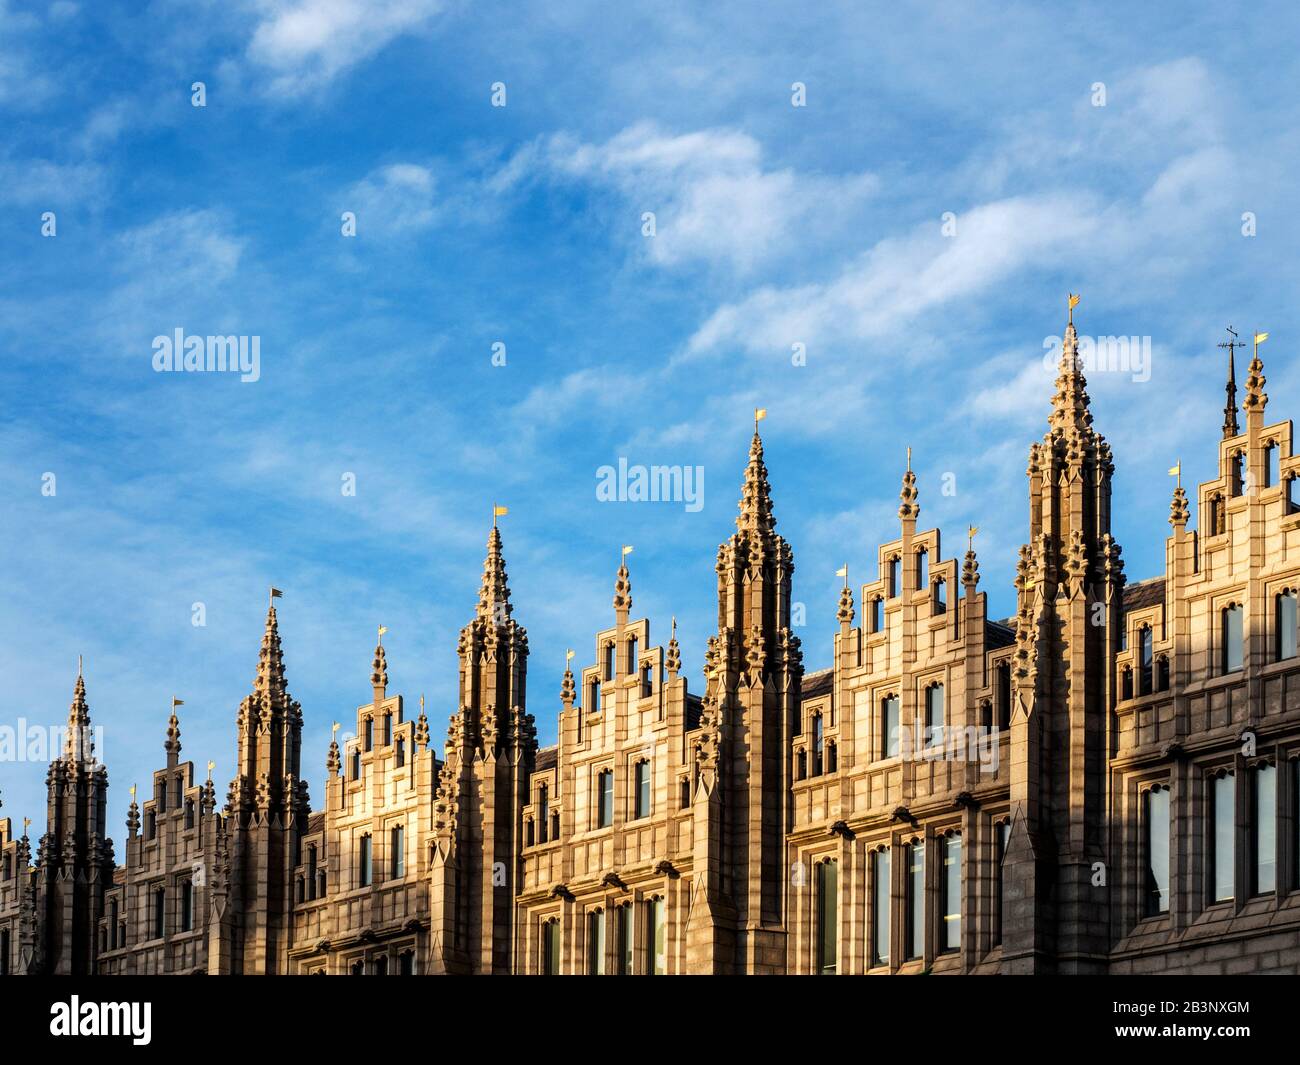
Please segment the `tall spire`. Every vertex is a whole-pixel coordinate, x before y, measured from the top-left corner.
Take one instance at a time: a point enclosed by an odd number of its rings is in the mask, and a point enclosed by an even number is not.
[[[487,545],[488,552],[485,561],[478,606],[478,616],[490,619],[497,624],[504,624],[512,612],[505,564],[502,553],[501,533],[495,523],[490,532]]]
[[[1218,344],[1219,348],[1225,348],[1229,351],[1228,368],[1228,373],[1226,385],[1226,404],[1224,409],[1223,438],[1228,439],[1239,434],[1238,411],[1236,396],[1237,390],[1235,378],[1235,346],[1244,346],[1236,340],[1237,334],[1228,326],[1228,332],[1232,335],[1232,340]]]
[[[751,444],[739,505],[740,513],[736,523],[739,531],[764,542],[770,538],[776,526],[761,438],[756,428]]]
[[[1053,411],[1048,422],[1054,431],[1072,429],[1082,432],[1088,430],[1092,422],[1085,379],[1081,369],[1076,328],[1071,320],[1068,324],[1063,340],[1059,370],[1053,402]]]
[[[93,744],[90,734],[90,720],[84,681],[79,660],[79,670],[74,690],[74,699],[70,705],[65,745],[65,758],[70,761],[77,762],[89,760],[93,757]]]
[[[254,691],[272,694],[285,692],[286,684],[276,610],[273,601],[269,606],[254,685]]]

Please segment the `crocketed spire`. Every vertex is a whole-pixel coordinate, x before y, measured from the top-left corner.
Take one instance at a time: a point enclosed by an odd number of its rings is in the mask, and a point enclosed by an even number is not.
[[[277,694],[285,692],[286,686],[280,637],[278,633],[278,623],[274,602],[269,606],[260,653],[257,672],[253,685],[254,691],[260,693]]]
[[[740,514],[737,519],[737,526],[742,535],[746,533],[759,540],[766,542],[774,532],[776,521],[774,516],[767,471],[764,461],[763,445],[759,434],[756,430],[752,440],[739,505]]]
[[[1229,352],[1228,376],[1225,389],[1226,393],[1226,404],[1224,410],[1223,438],[1228,439],[1239,434],[1238,411],[1236,396],[1237,390],[1235,378],[1235,337],[1234,342],[1227,345]]]
[[[1064,431],[1070,428],[1084,433],[1091,426],[1092,420],[1086,388],[1086,381],[1082,372],[1078,350],[1078,338],[1074,323],[1069,321],[1064,337],[1055,394],[1053,398],[1053,411],[1048,421],[1053,430]]]
[[[385,651],[381,641],[377,645],[372,663],[372,669],[371,680],[374,691],[374,701],[379,704],[386,696],[386,689],[388,680]]]
[[[502,543],[499,530],[495,524],[491,530],[487,545],[488,551],[485,561],[478,606],[478,616],[492,620],[495,624],[504,624],[511,613],[507,575],[502,552]]]
[[[1268,401],[1268,396],[1263,391],[1266,380],[1263,371],[1263,364],[1258,354],[1258,344],[1257,344],[1251,361],[1248,367],[1248,375],[1246,383],[1246,395],[1242,405],[1245,410],[1249,413],[1257,410],[1262,413]]]
[[[90,734],[90,719],[83,676],[79,664],[79,671],[74,690],[74,699],[70,705],[64,751],[66,760],[77,762],[91,760],[93,756],[93,744]]]

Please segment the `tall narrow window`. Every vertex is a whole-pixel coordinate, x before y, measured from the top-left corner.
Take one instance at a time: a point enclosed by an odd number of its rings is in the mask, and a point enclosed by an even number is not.
[[[896,556],[887,561],[887,571],[889,590],[889,594],[891,598],[897,597],[901,591],[901,559]]]
[[[905,959],[922,958],[924,951],[925,909],[924,900],[925,877],[924,842],[919,840],[908,844],[904,847],[907,873],[906,895]]]
[[[997,727],[1003,731],[1009,730],[1011,718],[1011,668],[1009,663],[1004,662],[997,665],[996,676],[997,683],[996,692]]]
[[[1151,627],[1144,624],[1139,631],[1139,694],[1144,695],[1152,694],[1153,686],[1153,633]]]
[[[1297,506],[1300,502],[1297,498],[1296,483],[1297,478],[1293,475],[1286,477],[1284,482],[1285,510],[1286,513],[1293,513],[1297,510]]]
[[[871,921],[872,939],[871,950],[873,965],[884,965],[889,963],[890,955],[891,904],[890,851],[882,848],[872,853],[872,887]]]
[[[881,596],[874,596],[870,602],[870,633],[878,633],[883,631],[883,612],[884,602]]]
[[[158,939],[164,938],[165,932],[165,887],[159,887],[154,890],[153,897],[153,938]]]
[[[1264,483],[1261,487],[1271,487],[1280,484],[1279,470],[1280,454],[1278,444],[1274,441],[1270,441],[1265,444],[1264,457]]]
[[[882,699],[881,709],[882,758],[891,758],[900,755],[900,736],[901,716],[899,695],[891,694]]]
[[[932,584],[932,609],[934,614],[943,614],[946,610],[946,583],[942,578],[938,578]]]
[[[638,645],[638,638],[634,635],[628,638],[626,646],[626,673],[634,675],[637,671]]]
[[[941,930],[941,949],[954,952],[960,948],[961,935],[962,840],[959,833],[954,832],[943,837],[942,842],[943,874],[942,884],[943,892],[943,922]]]
[[[811,774],[814,777],[822,774],[824,759],[824,742],[823,717],[819,712],[813,715],[812,724],[813,728]]]
[[[1240,496],[1243,490],[1245,478],[1245,458],[1244,453],[1238,452],[1230,457],[1230,490],[1232,497]]]
[[[363,834],[360,840],[360,845],[358,871],[358,886],[363,887],[370,886],[372,882],[372,840],[370,834]]]
[[[383,745],[388,746],[392,744],[392,713],[385,713],[383,720]]]
[[[1210,869],[1211,901],[1231,900],[1234,896],[1235,816],[1235,777],[1228,771],[1211,779],[1211,838]]]
[[[146,816],[146,835],[149,840],[155,839],[157,834],[157,814],[151,809]]]
[[[1297,656],[1297,596],[1294,590],[1288,589],[1277,596],[1276,605],[1277,646],[1276,651],[1279,661]]]
[[[600,709],[600,683],[598,679],[593,679],[589,685],[587,713],[592,714],[598,713]]]
[[[403,768],[405,764],[405,739],[400,738],[396,741],[395,754],[395,768]]]
[[[1243,663],[1242,608],[1240,604],[1233,604],[1223,609],[1221,630],[1222,646],[1222,670],[1226,673],[1242,669]]]
[[[605,927],[604,912],[598,909],[588,912],[587,920],[588,975],[606,975],[605,952]]]
[[[180,915],[182,932],[188,932],[192,930],[194,913],[193,902],[193,884],[189,880],[181,883],[181,910]]]
[[[653,693],[652,667],[650,663],[646,663],[641,666],[640,673],[640,693],[642,698],[649,698]]]
[[[158,782],[156,803],[157,813],[161,815],[165,814],[167,807],[167,782],[164,780]]]
[[[604,668],[605,672],[604,679],[608,681],[615,679],[616,673],[616,648],[612,642],[605,645],[605,661]]]
[[[560,925],[558,919],[546,921],[542,926],[543,952],[542,963],[543,975],[560,975]]]
[[[351,757],[351,778],[355,781],[360,780],[361,776],[361,753],[359,749],[353,751]]]
[[[406,976],[410,976],[415,974],[415,955],[413,950],[407,950],[399,954],[399,975]]]
[[[1145,855],[1144,916],[1155,916],[1169,911],[1170,845],[1170,792],[1167,786],[1156,785],[1143,793],[1143,844]]]
[[[665,901],[661,896],[646,901],[647,959],[647,975],[663,975],[667,974],[666,953],[666,918]]]
[[[941,682],[929,686],[925,692],[925,714],[926,734],[925,743],[927,747],[941,745],[944,738],[945,710],[944,699],[944,686]]]
[[[614,799],[613,794],[613,773],[609,770],[602,770],[597,775],[597,828],[609,827],[613,822]]]
[[[404,826],[394,826],[391,830],[390,844],[392,852],[392,878],[402,878],[405,874]]]
[[[837,862],[825,861],[816,865],[817,877],[817,973],[825,975],[834,975],[837,968],[838,927],[838,873]]]
[[[317,893],[316,883],[318,862],[316,844],[309,844],[307,854],[307,892],[309,900],[315,900]]]
[[[109,941],[110,949],[115,949],[120,945],[118,937],[119,905],[115,899],[110,906],[109,929]]]
[[[372,718],[367,717],[364,722],[364,738],[365,750],[368,752],[373,749],[374,731],[374,723]]]
[[[1252,852],[1252,894],[1266,894],[1276,891],[1276,825],[1277,775],[1275,766],[1261,763],[1253,768],[1251,773],[1252,793],[1251,826]]]
[[[633,971],[634,917],[634,911],[631,905],[623,905],[616,910],[617,917],[618,953],[618,975],[632,975]]]
[[[916,569],[915,584],[916,590],[923,590],[927,587],[928,581],[928,551],[923,547],[917,550],[915,554]]]
[[[549,800],[549,793],[547,784],[543,784],[538,787],[538,843],[548,843]]]
[[[379,955],[374,960],[373,965],[374,975],[381,976],[387,976],[389,973],[389,960],[387,955]]]
[[[1010,821],[1001,821],[994,826],[995,866],[994,903],[994,945],[1002,943],[1005,887],[1006,859],[1009,848],[1011,825]]]
[[[650,765],[648,761],[639,761],[634,768],[634,818],[638,819],[646,817],[650,814],[651,790],[651,782]]]

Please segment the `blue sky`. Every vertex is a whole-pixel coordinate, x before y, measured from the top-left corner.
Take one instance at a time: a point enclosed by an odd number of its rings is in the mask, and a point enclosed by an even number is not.
[[[1248,22],[1222,5],[1013,5],[988,15],[967,5],[479,4],[390,0],[16,4],[0,0],[0,390],[0,724],[64,722],[81,653],[93,720],[105,729],[113,834],[121,848],[128,787],[160,764],[170,697],[182,697],[182,755],[230,780],[236,709],[253,676],[268,584],[286,590],[280,613],[290,687],[306,713],[305,770],[319,804],[329,726],[365,700],[376,625],[386,623],[391,690],[427,696],[437,738],[455,705],[456,634],[474,607],[492,502],[511,507],[502,527],[517,616],[531,633],[530,710],[552,743],[565,647],[592,661],[594,632],[609,623],[619,544],[630,543],[635,615],[648,614],[661,641],[675,612],[693,689],[715,615],[713,557],[734,519],[754,407],[761,406],[779,530],[793,543],[807,667],[829,665],[840,564],[871,580],[878,543],[897,535],[897,494],[907,445],[914,447],[924,527],[941,526],[951,556],[973,521],[993,617],[1011,613],[1013,559],[1026,534],[1026,451],[1044,430],[1052,387],[1043,342],[1063,330],[1066,292],[1081,291],[1080,333],[1150,337],[1150,374],[1092,374],[1095,422],[1115,448],[1115,529],[1132,580],[1162,566],[1172,462],[1181,457],[1189,481],[1212,477],[1221,414],[1223,326],[1264,330],[1271,419],[1294,410],[1296,317],[1297,16],[1291,5],[1254,5]],[[152,339],[173,332],[260,336],[261,380],[152,371]],[[596,470],[626,461],[705,467],[704,505],[597,502]],[[0,766],[3,815],[43,822],[44,763]],[[356,237],[340,234],[342,212],[356,213]],[[193,82],[206,84],[206,107],[191,106]],[[41,236],[43,213],[55,213],[57,236]]]

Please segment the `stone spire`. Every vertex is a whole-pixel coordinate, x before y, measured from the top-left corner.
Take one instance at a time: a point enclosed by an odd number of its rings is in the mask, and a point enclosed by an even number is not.
[[[74,698],[70,706],[64,752],[65,758],[71,762],[81,762],[93,759],[93,744],[90,733],[90,718],[80,660],[79,671],[74,690]]]
[[[505,624],[512,611],[509,596],[508,580],[502,552],[502,542],[498,527],[494,523],[489,536],[477,612],[479,617],[485,618],[496,624]]]
[[[382,637],[377,645],[372,663],[372,671],[371,678],[374,694],[374,701],[377,705],[385,699],[388,680],[385,651],[383,646]]]
[[[1226,404],[1224,410],[1223,438],[1228,439],[1239,434],[1238,413],[1236,396],[1237,390],[1235,378],[1235,343],[1223,345],[1227,346],[1229,351],[1228,375],[1226,385]]]
[[[1063,340],[1059,370],[1049,424],[1054,433],[1072,429],[1083,433],[1091,426],[1092,421],[1085,379],[1081,369],[1078,347],[1077,331],[1071,320],[1068,324]]]
[[[265,693],[272,696],[285,692],[286,684],[276,611],[273,600],[268,610],[257,671],[253,684],[254,692]]]
[[[668,675],[674,677],[680,672],[681,664],[680,647],[676,635],[677,623],[674,615],[672,619],[671,637],[665,654],[665,667]]]
[[[740,513],[736,522],[738,530],[743,534],[749,533],[750,540],[766,544],[774,532],[776,523],[773,508],[761,437],[756,429],[752,440],[742,488],[742,495],[739,505]]]

